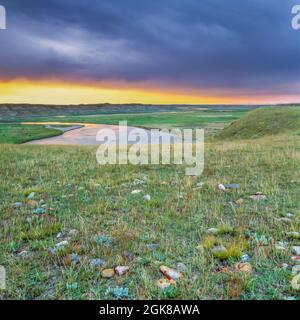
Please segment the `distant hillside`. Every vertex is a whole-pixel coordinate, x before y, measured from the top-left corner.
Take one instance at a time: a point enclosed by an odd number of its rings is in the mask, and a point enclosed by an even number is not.
[[[258,138],[263,136],[289,132],[300,133],[300,106],[279,106],[259,108],[248,113],[242,118],[232,123],[218,134],[217,138],[226,139],[243,138],[241,139],[254,138]]]
[[[130,113],[135,114],[142,113],[165,112],[191,111],[207,109],[210,111],[223,111],[226,107],[226,111],[235,110],[249,110],[257,107],[258,106],[215,105],[203,106],[205,105],[156,105],[134,104],[121,104],[119,105],[106,103],[108,104],[71,105],[67,106],[53,105],[42,105],[20,104],[0,104],[0,122],[10,121],[33,120],[36,118],[51,116],[62,116],[85,115],[92,115],[97,114],[101,115],[110,114],[128,114]]]

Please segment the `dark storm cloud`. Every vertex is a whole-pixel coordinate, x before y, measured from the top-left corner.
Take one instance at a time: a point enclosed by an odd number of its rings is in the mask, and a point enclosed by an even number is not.
[[[64,0],[50,0],[46,1],[34,0],[0,0],[6,6],[8,17],[8,29],[4,32],[0,32],[0,77],[9,79],[18,78],[49,78],[79,81],[125,81],[133,84],[142,82],[162,86],[182,86],[196,89],[215,88],[235,88],[273,92],[298,93],[300,80],[300,33],[291,28],[291,9],[295,1],[283,0],[166,0],[162,1],[134,0]]]

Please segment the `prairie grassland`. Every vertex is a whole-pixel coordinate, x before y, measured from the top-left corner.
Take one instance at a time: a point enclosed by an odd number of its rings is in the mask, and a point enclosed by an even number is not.
[[[72,116],[54,117],[34,118],[34,121],[58,121],[63,122],[86,123],[105,124],[118,125],[120,121],[127,121],[129,126],[135,126],[151,128],[197,128],[201,127],[204,128],[213,124],[228,124],[235,120],[239,119],[247,113],[250,110],[244,111],[237,109],[239,110],[233,110],[211,111],[207,110],[193,111],[182,111],[143,113],[130,114],[130,113],[123,114],[97,115],[88,115],[82,116],[78,115]]]
[[[145,166],[100,166],[96,164],[95,147],[26,146],[0,145],[0,191],[0,263],[7,269],[7,290],[0,292],[0,297],[4,299],[107,299],[111,298],[156,299],[164,298],[197,299],[299,299],[299,292],[291,287],[292,245],[299,245],[299,239],[288,237],[287,232],[299,231],[300,221],[300,141],[296,136],[286,134],[253,140],[237,140],[233,142],[213,142],[206,145],[204,174],[199,177],[188,177],[184,175],[184,167],[171,165]],[[177,268],[177,263],[182,263],[187,267],[177,285],[164,290],[157,288],[156,281],[162,277],[158,269],[162,265]],[[105,279],[101,277],[101,269],[112,268],[119,265],[127,265],[131,269],[126,275]],[[253,273],[247,276],[235,270],[234,266],[242,254],[249,254]],[[217,189],[219,183],[239,183],[241,188],[226,193]],[[214,255],[211,249],[216,244],[226,246],[228,255]],[[89,264],[92,257],[106,260],[105,266],[96,269]],[[261,191],[267,200],[253,201],[248,196]],[[288,242],[286,250],[277,250],[275,246],[278,241]],[[54,252],[55,244],[64,240],[68,241],[67,245]],[[218,234],[207,236],[207,228],[219,228]],[[124,250],[135,255],[133,259],[124,258]],[[23,204],[16,210],[11,206],[18,201]],[[46,213],[35,211],[42,203]],[[31,192],[35,192],[34,200],[26,199]],[[142,189],[141,194],[130,194],[135,189]],[[150,202],[143,199],[145,194],[151,195]],[[288,269],[282,268],[282,263],[288,263]],[[198,182],[203,182],[203,187],[197,187]],[[294,213],[290,218],[286,218],[287,213]]]
[[[237,108],[237,110],[228,110],[210,111],[208,110],[168,112],[158,111],[160,112],[129,114],[130,113],[103,115],[79,115],[53,116],[39,117],[23,113],[27,116],[22,119],[22,121],[37,122],[61,122],[60,127],[64,127],[63,123],[84,123],[101,124],[118,125],[120,121],[127,121],[129,126],[134,126],[150,128],[205,128],[206,134],[212,136],[218,132],[233,121],[239,119],[250,110],[241,110]],[[34,125],[15,123],[16,118],[10,118],[5,122],[0,124],[0,143],[6,143],[19,144],[30,141],[59,135],[63,132],[52,128],[48,128],[42,125]],[[2,109],[2,116],[7,115]],[[65,107],[66,111],[69,107]],[[0,109],[0,117],[1,115],[1,107]],[[21,120],[17,118],[17,122]],[[25,107],[20,110],[26,109]]]
[[[105,115],[109,116],[114,115],[124,115],[128,114],[130,115],[158,113],[167,113],[197,111],[204,111],[208,113],[213,112],[227,112],[231,111],[235,112],[244,111],[251,111],[259,106],[248,106],[244,105],[237,106],[223,105],[152,105],[130,104],[117,105],[109,104],[83,105],[46,105],[0,104],[0,120],[3,121],[13,122],[18,121],[25,121],[37,119],[36,121],[43,121],[41,119],[48,119],[52,117],[56,118],[61,116],[68,117],[78,116]]]
[[[19,144],[34,140],[46,138],[59,135],[63,132],[63,131],[50,128],[47,128],[43,125],[29,125],[15,124],[9,123],[11,124],[0,124],[0,143]]]

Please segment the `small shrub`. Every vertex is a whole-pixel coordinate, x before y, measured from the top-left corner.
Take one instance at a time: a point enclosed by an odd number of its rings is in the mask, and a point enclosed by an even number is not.
[[[202,245],[204,249],[209,250],[213,248],[214,246],[218,244],[218,241],[215,236],[211,235],[207,235],[209,236],[204,237],[202,241]]]

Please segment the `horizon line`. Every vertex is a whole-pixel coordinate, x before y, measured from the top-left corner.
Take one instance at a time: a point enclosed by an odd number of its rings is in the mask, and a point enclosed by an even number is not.
[[[116,106],[114,105],[120,106],[124,105],[125,106],[131,105],[144,106],[278,106],[291,105],[300,106],[300,102],[294,102],[272,103],[208,103],[204,104],[182,103],[156,103],[158,104],[152,103],[139,103],[135,102],[117,103],[106,102],[92,103],[65,104],[39,103],[34,103],[22,102],[10,103],[0,102],[0,106],[18,106],[22,105],[27,106],[54,106],[52,107],[59,106],[63,107],[74,106],[102,106],[109,105]]]

